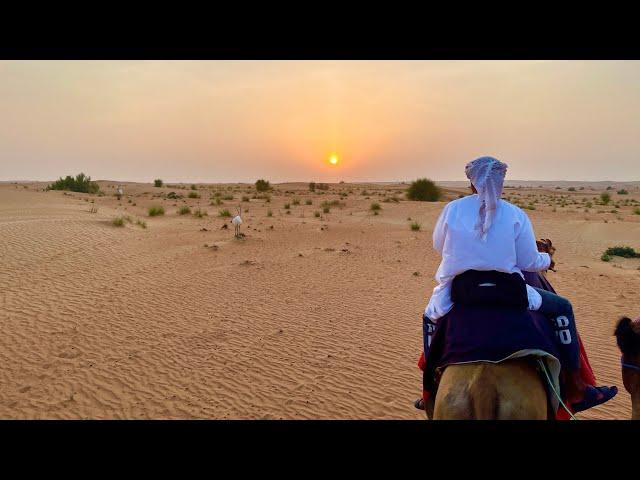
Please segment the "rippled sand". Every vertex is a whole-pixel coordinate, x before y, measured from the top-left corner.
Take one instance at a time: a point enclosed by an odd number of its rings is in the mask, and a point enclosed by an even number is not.
[[[421,376],[416,364],[421,346],[421,313],[427,301],[439,259],[431,247],[431,229],[444,203],[382,202],[403,185],[333,185],[327,194],[309,193],[305,184],[278,184],[269,204],[257,198],[242,204],[246,240],[235,240],[229,220],[216,216],[221,207],[233,210],[251,186],[199,186],[200,199],[186,199],[189,190],[128,183],[122,202],[115,200],[115,182],[100,182],[106,196],[42,191],[44,184],[0,184],[0,351],[0,418],[391,418],[424,419],[411,405],[421,390]],[[607,264],[599,259],[605,248],[623,243],[640,249],[640,218],[628,205],[608,214],[614,207],[595,207],[585,214],[583,205],[547,206],[542,196],[568,195],[569,199],[598,196],[603,188],[573,192],[531,187],[505,190],[505,194],[529,202],[538,197],[537,209],[528,211],[538,236],[550,237],[557,248],[558,272],[548,274],[557,291],[573,300],[579,327],[599,383],[619,385],[617,398],[580,416],[584,418],[621,419],[630,417],[630,398],[622,387],[618,352],[611,332],[620,315],[639,315],[640,261],[615,259]],[[338,199],[337,191],[350,191],[343,207],[334,207],[320,218],[313,217],[323,200]],[[201,219],[176,213],[184,203],[207,210],[209,215]],[[211,191],[220,190],[236,197],[221,206],[209,206]],[[149,218],[146,213],[149,205],[164,205],[166,216]],[[125,213],[134,221],[117,228],[111,220]],[[151,196],[174,191],[185,196],[183,201]],[[408,217],[423,224],[421,232],[410,231]],[[613,198],[640,200],[636,186],[630,194]],[[368,209],[375,200],[383,207],[376,217]],[[287,214],[284,205],[296,198],[302,201]],[[137,226],[136,219],[147,221],[147,230]],[[462,190],[450,186],[449,199]]]

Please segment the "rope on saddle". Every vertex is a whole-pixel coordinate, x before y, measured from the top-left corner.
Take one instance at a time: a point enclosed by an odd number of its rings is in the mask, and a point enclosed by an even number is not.
[[[572,420],[578,420],[568,408],[564,403],[555,388],[548,374],[546,366],[542,359],[538,358],[537,361],[541,369],[544,373],[547,381],[551,389],[557,398],[560,404],[568,413]]]

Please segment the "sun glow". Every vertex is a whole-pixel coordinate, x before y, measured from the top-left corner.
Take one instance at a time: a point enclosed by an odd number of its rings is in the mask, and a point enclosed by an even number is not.
[[[339,163],[339,159],[337,155],[336,154],[332,154],[329,159],[329,162],[330,164],[335,166],[336,165]]]

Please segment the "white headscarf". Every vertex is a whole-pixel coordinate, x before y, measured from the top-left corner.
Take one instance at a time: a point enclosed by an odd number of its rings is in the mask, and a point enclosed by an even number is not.
[[[481,239],[485,241],[493,220],[502,193],[504,180],[508,165],[492,157],[485,156],[475,159],[467,164],[465,170],[466,175],[470,180],[478,192],[480,203],[479,217],[475,227]]]

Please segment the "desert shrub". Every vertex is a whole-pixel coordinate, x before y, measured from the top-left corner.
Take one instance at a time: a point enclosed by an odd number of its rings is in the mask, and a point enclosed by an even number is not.
[[[222,199],[221,201],[220,197],[215,197],[215,199],[210,202],[210,205],[214,205],[219,206],[223,204]]]
[[[605,255],[612,256],[618,256],[626,258],[640,258],[640,252],[636,252],[632,247],[622,246],[618,246],[614,247],[610,247],[605,251]]]
[[[188,198],[196,199],[201,197],[200,196],[196,191],[195,191],[191,191],[190,193],[189,191]]]
[[[611,256],[605,253],[601,256],[601,260],[605,262],[609,262],[611,260]]]
[[[220,218],[221,217],[230,217],[232,216],[229,210],[227,209],[221,209],[218,214]]]
[[[154,182],[154,186],[157,187],[162,187],[163,185],[163,180],[159,179],[155,179]]]
[[[267,215],[268,217],[272,217],[273,215],[273,214],[272,210],[268,209],[270,210],[267,210]]]
[[[60,177],[57,181],[47,187],[47,190],[64,190],[77,192],[94,194],[99,192],[99,185],[95,182],[91,181],[91,177],[87,176],[83,173],[79,173],[75,178],[69,175],[64,178]]]
[[[250,200],[251,199],[247,196],[242,196],[241,200],[243,201],[241,202],[249,202]]]
[[[300,200],[296,198],[294,198],[292,202],[293,205],[295,206],[300,205]]]
[[[226,195],[221,198],[224,200],[233,200],[234,198],[234,196],[232,195]]]
[[[194,184],[191,185],[191,190],[197,190],[197,186]]]
[[[176,193],[172,191],[168,193],[167,196],[168,199],[177,199],[182,198],[182,195],[176,194]]]
[[[377,212],[381,210],[381,207],[379,203],[375,202],[370,205],[370,210],[374,212]]]
[[[329,185],[324,183],[317,183],[315,186],[316,189],[321,190],[325,190],[323,191],[329,190]]]
[[[208,216],[208,212],[199,208],[195,210],[194,209],[193,215],[198,218],[201,218],[205,216]]]
[[[305,202],[306,205],[312,205],[313,203],[314,202],[310,199],[307,199]]]
[[[148,211],[148,215],[151,217],[164,215],[165,211],[163,207],[161,206],[151,206]]]
[[[586,202],[585,206],[588,208],[592,208],[593,206],[592,202]]]
[[[284,205],[284,209],[287,210],[291,209],[290,208],[290,204],[289,203],[285,203]]]
[[[191,213],[191,210],[189,206],[185,205],[178,210],[178,214],[181,215],[185,215]]]
[[[419,231],[421,229],[421,225],[417,222],[412,222],[414,223],[411,223],[410,227],[412,231]]]
[[[112,222],[113,225],[119,227],[124,227],[125,223],[125,219],[122,217],[116,217]]]
[[[314,217],[319,218],[321,215],[322,214],[318,211],[315,211],[314,213]]]
[[[314,192],[315,192],[316,188],[316,183],[314,182],[310,182],[309,185],[309,191]]]
[[[639,215],[640,215],[640,208],[635,208],[633,211],[634,214]]]
[[[138,219],[136,222],[136,224],[140,226],[141,228],[146,229],[147,227],[147,226],[146,222]]]
[[[606,205],[611,201],[611,197],[609,193],[604,192],[600,195],[600,199],[602,203],[602,204]]]
[[[569,186],[568,191],[572,191],[572,192],[576,191],[575,187],[570,187]]]
[[[628,195],[629,192],[625,189],[622,189],[617,191],[617,194],[622,195]]]
[[[420,201],[439,201],[442,197],[442,191],[434,182],[426,178],[422,178],[412,182],[406,194],[409,200]]]
[[[323,213],[327,214],[330,213],[330,207],[326,205],[324,206],[323,207]]]
[[[269,182],[263,179],[260,179],[255,182],[255,187],[258,192],[263,192],[271,190],[272,188]]]

